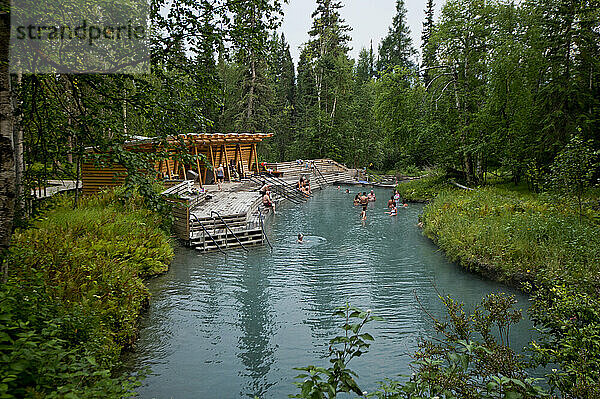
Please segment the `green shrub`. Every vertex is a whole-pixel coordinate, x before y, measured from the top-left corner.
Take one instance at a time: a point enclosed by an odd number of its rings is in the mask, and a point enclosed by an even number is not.
[[[438,171],[431,171],[429,174],[419,179],[409,181],[398,184],[397,188],[401,196],[409,202],[427,202],[433,200],[441,190],[454,188],[448,181],[444,174]]]
[[[142,279],[164,272],[168,269],[173,252],[167,233],[161,229],[163,218],[159,215],[144,209],[141,200],[135,197],[125,202],[117,201],[118,193],[108,192],[97,196],[83,199],[77,209],[72,209],[72,199],[65,197],[58,201],[58,206],[33,224],[31,228],[15,232],[8,260],[11,281],[2,290],[2,317],[7,321],[2,352],[2,374],[6,376],[14,375],[14,361],[9,361],[13,355],[25,351],[20,355],[27,362],[27,372],[16,377],[8,377],[9,381],[17,385],[17,391],[30,392],[32,396],[54,395],[64,387],[60,377],[53,380],[52,373],[65,372],[65,379],[82,379],[76,387],[111,385],[118,392],[122,392],[122,381],[115,386],[110,374],[122,350],[134,342],[137,332],[136,323],[141,311],[150,297]],[[22,302],[32,305],[19,310],[12,305]],[[39,349],[30,353],[25,350],[34,346]],[[94,389],[90,388],[88,397],[93,397]]]

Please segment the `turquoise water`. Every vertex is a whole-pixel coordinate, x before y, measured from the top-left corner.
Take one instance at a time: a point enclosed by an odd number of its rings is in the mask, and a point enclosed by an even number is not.
[[[528,308],[527,298],[511,289],[476,276],[447,261],[444,256],[421,232],[416,225],[423,206],[411,205],[394,217],[384,214],[390,190],[375,190],[378,200],[370,205],[365,223],[360,221],[360,208],[351,206],[357,188],[351,186],[349,195],[332,187],[317,193],[308,203],[282,205],[267,223],[268,235],[275,248],[255,247],[248,252],[232,251],[225,257],[221,254],[202,254],[186,248],[179,248],[169,273],[148,283],[153,296],[150,308],[141,323],[140,337],[128,363],[133,371],[149,368],[151,372],[137,392],[144,398],[237,398],[242,397],[283,398],[296,391],[293,368],[312,364],[326,366],[327,341],[339,332],[339,321],[330,316],[335,308],[348,302],[383,317],[386,321],[370,324],[367,329],[376,339],[369,352],[351,363],[351,368],[359,373],[359,385],[364,390],[372,390],[378,381],[401,374],[409,374],[408,364],[420,337],[431,335],[431,322],[414,297],[435,316],[443,312],[437,293],[449,294],[466,304],[469,310],[487,293],[503,291],[516,294],[520,308]],[[523,348],[534,335],[531,323],[524,319],[512,331],[512,348]],[[305,244],[296,244],[298,232],[305,234]]]

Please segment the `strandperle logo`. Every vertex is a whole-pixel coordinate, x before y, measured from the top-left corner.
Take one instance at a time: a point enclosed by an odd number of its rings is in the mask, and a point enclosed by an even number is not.
[[[148,5],[143,1],[113,1],[81,0],[68,1],[30,0],[13,0],[11,7],[11,37],[10,66],[11,72],[34,73],[145,73],[149,71],[148,20]]]

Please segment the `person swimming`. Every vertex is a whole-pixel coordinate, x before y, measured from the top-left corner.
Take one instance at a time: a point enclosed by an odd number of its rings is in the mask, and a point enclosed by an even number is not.
[[[301,243],[305,242],[303,240],[304,237],[300,232],[297,237],[297,243]]]
[[[361,205],[360,204],[360,193],[361,192],[357,193],[354,199],[353,204],[355,206]]]
[[[393,194],[390,199],[389,201],[388,199],[388,209],[391,209],[393,205],[395,208],[395,202]]]
[[[391,216],[397,216],[397,209],[395,205],[395,203],[393,203],[391,207],[389,212],[386,211],[385,213],[390,215]]]

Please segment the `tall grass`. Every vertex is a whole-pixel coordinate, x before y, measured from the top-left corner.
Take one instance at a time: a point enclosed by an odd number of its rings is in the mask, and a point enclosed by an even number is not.
[[[451,259],[479,272],[492,275],[499,280],[516,282],[520,281],[553,280],[574,284],[597,285],[600,281],[600,226],[590,217],[580,221],[576,211],[572,207],[550,198],[528,193],[519,193],[500,188],[483,188],[471,192],[455,190],[441,192],[433,203],[426,207],[423,218],[425,233],[437,243]]]
[[[72,199],[66,196],[58,200],[57,207],[27,229],[14,233],[9,259],[10,279],[0,294],[0,316],[9,322],[5,333],[12,338],[9,354],[19,353],[22,365],[13,371],[15,360],[0,364],[0,377],[8,376],[10,384],[0,384],[0,395],[11,391],[41,396],[62,389],[79,396],[82,392],[107,392],[113,389],[117,398],[124,392],[117,385],[122,383],[111,379],[111,370],[117,363],[122,350],[134,342],[137,332],[137,320],[150,295],[142,279],[167,271],[173,252],[168,233],[163,229],[164,219],[159,215],[145,209],[140,199],[133,198],[124,203],[118,201],[115,192],[108,192],[97,196],[83,199],[77,209],[72,209]],[[39,353],[29,351],[19,352],[28,345],[35,345],[41,348]],[[56,357],[56,353],[66,353],[50,366],[45,358]],[[20,337],[28,338],[21,344],[16,345]],[[81,381],[68,377],[76,374]]]
[[[431,170],[427,175],[415,180],[399,183],[397,188],[401,196],[406,200],[410,202],[428,202],[433,200],[440,191],[445,190],[449,190],[453,188],[446,177],[443,172],[436,170]]]

